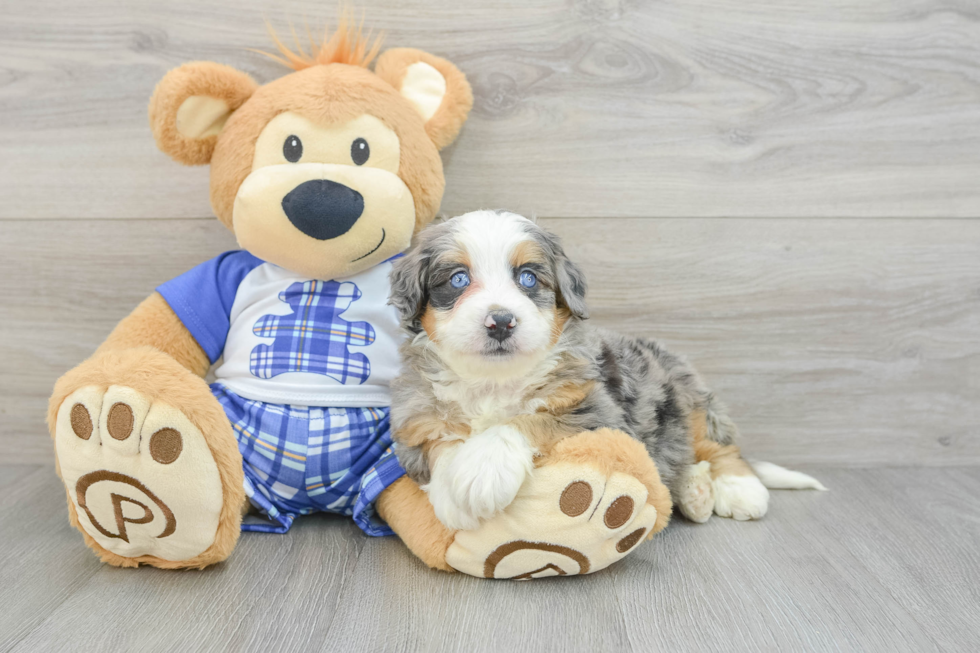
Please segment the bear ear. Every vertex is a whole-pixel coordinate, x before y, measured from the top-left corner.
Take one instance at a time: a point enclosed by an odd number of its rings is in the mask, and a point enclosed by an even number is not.
[[[156,87],[149,106],[149,120],[158,148],[175,160],[186,165],[200,165],[209,163],[219,134],[226,121],[256,90],[257,85],[248,75],[228,66],[209,62],[191,62],[169,71]]]
[[[408,48],[395,48],[387,51],[380,56],[375,67],[375,73],[399,91],[416,109],[423,117],[428,135],[439,149],[446,147],[456,138],[473,104],[472,90],[463,73],[449,61],[422,51]]]

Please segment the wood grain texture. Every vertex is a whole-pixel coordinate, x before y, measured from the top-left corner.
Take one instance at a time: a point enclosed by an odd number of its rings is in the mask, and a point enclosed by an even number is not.
[[[8,356],[17,373],[0,375],[0,441],[3,445],[5,462],[53,462],[53,444],[44,424],[48,396],[57,377],[92,354],[119,320],[124,317],[159,284],[224,251],[237,248],[233,236],[216,221],[187,220],[87,221],[0,221],[0,277],[7,281],[0,285],[0,304],[9,327],[0,327],[0,356]]]
[[[551,0],[530,4],[513,0],[437,0],[425,3],[362,0],[368,25],[386,31],[388,45],[420,47],[451,58],[470,76],[477,97],[474,112],[457,146],[446,154],[448,189],[443,208],[452,214],[486,205],[546,216],[945,217],[980,216],[980,6],[970,0],[745,0],[738,2]],[[0,217],[31,218],[208,217],[206,170],[181,168],[156,151],[145,119],[148,97],[165,71],[187,60],[209,59],[236,66],[266,82],[284,71],[248,48],[270,47],[262,19],[271,18],[282,31],[288,21],[333,22],[335,6],[314,0],[242,0],[182,0],[164,3],[121,0],[7,2],[0,36]]]
[[[748,456],[786,463],[961,465],[980,463],[980,221],[832,220],[586,220],[542,220],[565,239],[570,256],[584,266],[589,280],[593,324],[660,339],[692,360],[741,425]],[[0,376],[0,439],[8,462],[50,462],[52,446],[42,422],[47,398],[56,377],[91,354],[115,324],[159,284],[235,245],[232,236],[215,221],[187,220],[103,221],[0,221],[0,301],[6,316],[0,323],[0,356],[14,373]]]
[[[0,524],[3,545],[0,549],[0,651],[7,651],[32,631],[99,571],[101,564],[85,547],[79,535],[68,523],[65,490],[52,465],[36,466],[15,466],[4,464],[0,466]]]
[[[351,520],[332,515],[317,515],[304,520],[286,537],[260,535],[245,538],[231,561],[205,571],[169,572],[144,567],[136,572],[102,565],[84,545],[80,534],[68,524],[64,488],[48,467],[19,481],[16,496],[5,496],[0,519],[4,533],[17,534],[13,540],[5,540],[0,595],[0,650],[61,650],[321,650],[334,617],[337,594],[349,576],[366,539]],[[0,467],[1,478],[15,468]]]
[[[845,552],[861,562],[892,597],[904,608],[915,615],[918,623],[929,623],[929,632],[942,649],[949,651],[973,649],[980,643],[980,531],[976,498],[980,492],[980,472],[972,467],[954,470],[923,470],[921,474],[905,469],[870,470],[864,473],[832,475],[834,490],[854,499],[830,511],[815,509],[811,504],[790,518],[796,523],[808,523],[825,533],[824,552],[832,559]],[[961,606],[970,606],[964,613]]]
[[[0,511],[0,528],[19,535],[5,547],[9,560],[22,560],[17,581],[0,583],[0,607],[15,607],[16,622],[2,611],[0,650],[237,650],[387,651],[640,652],[663,650],[784,651],[961,651],[974,649],[980,611],[977,591],[980,508],[963,493],[975,496],[980,467],[852,470],[807,467],[831,488],[830,492],[774,492],[770,512],[761,522],[741,523],[715,518],[701,526],[676,518],[670,527],[621,563],[589,577],[522,582],[490,581],[429,571],[394,538],[367,538],[348,520],[324,516],[301,518],[287,535],[245,534],[231,560],[205,572],[165,572],[153,569],[123,570],[99,565],[67,523],[64,496],[56,479],[40,470],[15,480],[22,493],[2,500],[20,508]],[[16,468],[0,466],[0,487],[8,487]],[[50,516],[50,520],[20,520],[24,514]]]

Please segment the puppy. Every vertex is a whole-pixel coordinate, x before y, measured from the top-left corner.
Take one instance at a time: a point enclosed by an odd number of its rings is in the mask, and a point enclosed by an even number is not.
[[[561,438],[604,427],[619,429],[644,443],[680,511],[696,521],[706,521],[713,512],[738,519],[760,518],[767,510],[768,492],[735,447],[736,428],[690,365],[654,342],[587,326],[586,283],[581,270],[567,258],[558,239],[526,218],[507,212],[477,211],[428,227],[421,235],[416,247],[393,265],[391,300],[409,337],[402,346],[402,374],[392,383],[392,421],[399,459],[407,474],[427,491],[437,517],[450,529],[474,529],[484,519],[505,508],[514,498],[538,456],[547,452]]]

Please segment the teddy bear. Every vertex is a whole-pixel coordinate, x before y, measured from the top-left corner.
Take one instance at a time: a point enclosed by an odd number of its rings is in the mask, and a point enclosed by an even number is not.
[[[508,509],[472,531],[453,532],[438,522],[424,490],[404,475],[391,438],[389,381],[398,373],[401,338],[397,313],[388,301],[391,264],[438,211],[445,185],[440,150],[455,140],[474,102],[466,77],[449,61],[412,48],[381,49],[348,20],[308,52],[279,44],[279,60],[293,71],[262,86],[232,67],[208,62],[190,62],[167,73],[150,99],[149,120],[158,148],[183,165],[210,165],[210,200],[215,216],[234,234],[241,249],[220,255],[163,284],[121,321],[92,356],[57,380],[47,413],[59,475],[66,488],[70,521],[104,562],[121,567],[203,568],[229,558],[242,531],[285,533],[298,516],[322,510],[347,515],[369,536],[396,535],[429,567],[493,578],[529,578],[594,572],[616,561],[668,523],[671,501],[648,455],[625,435],[585,433],[568,439],[537,463],[537,469]],[[604,521],[613,498],[628,496],[636,509]],[[214,383],[203,380],[213,368]]]

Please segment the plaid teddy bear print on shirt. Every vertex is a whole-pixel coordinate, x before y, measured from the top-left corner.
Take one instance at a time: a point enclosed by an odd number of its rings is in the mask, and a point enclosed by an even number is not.
[[[348,346],[367,346],[375,341],[375,329],[367,322],[348,322],[339,316],[363,295],[359,288],[352,282],[320,281],[295,282],[278,295],[280,300],[292,306],[294,312],[289,315],[264,315],[253,325],[253,333],[258,336],[276,338],[272,344],[256,346],[251,352],[250,371],[256,377],[267,379],[288,372],[304,372],[328,376],[343,384],[362,384],[370,377],[370,363],[365,354],[348,352]]]

